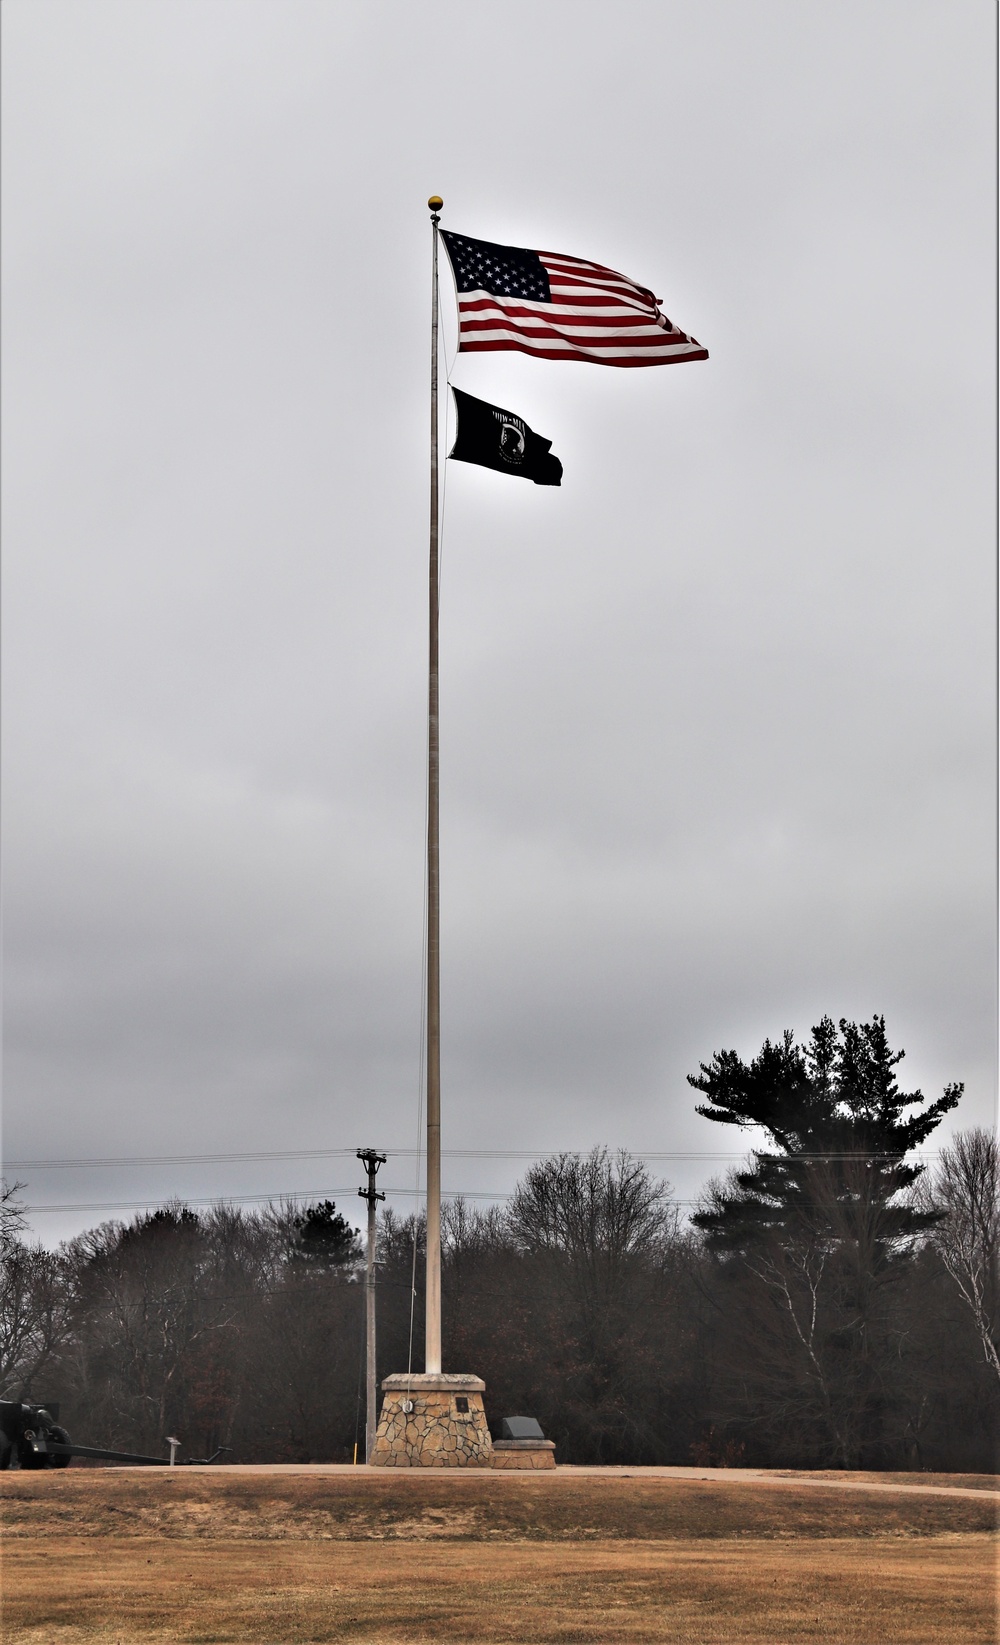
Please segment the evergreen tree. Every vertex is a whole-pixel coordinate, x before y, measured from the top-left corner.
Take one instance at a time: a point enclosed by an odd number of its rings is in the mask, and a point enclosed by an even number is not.
[[[888,1047],[884,1017],[875,1015],[870,1023],[855,1024],[841,1018],[838,1028],[827,1015],[813,1030],[808,1044],[796,1045],[789,1030],[776,1045],[767,1039],[758,1055],[747,1065],[735,1051],[720,1051],[688,1081],[709,1099],[697,1112],[718,1123],[766,1130],[777,1150],[754,1150],[749,1167],[714,1186],[708,1200],[691,1220],[706,1233],[710,1247],[719,1251],[744,1249],[771,1233],[808,1231],[812,1236],[859,1239],[877,1264],[901,1242],[933,1225],[937,1216],[898,1199],[925,1169],[905,1159],[958,1103],[964,1086],[951,1083],[938,1100],[907,1116],[927,1101],[920,1091],[901,1092],[894,1071],[905,1055]]]
[[[329,1268],[342,1267],[358,1260],[361,1253],[360,1239],[356,1230],[337,1209],[334,1202],[326,1200],[306,1208],[305,1215],[295,1218],[294,1225],[298,1231],[292,1255],[293,1261],[306,1263],[313,1267]]]
[[[935,1102],[899,1089],[895,1071],[904,1054],[889,1049],[883,1017],[861,1025],[824,1018],[801,1047],[789,1032],[746,1065],[733,1050],[718,1053],[689,1082],[710,1099],[698,1112],[718,1123],[764,1129],[776,1147],[755,1150],[747,1167],[711,1185],[693,1219],[718,1261],[719,1303],[730,1321],[727,1401],[743,1408],[747,1433],[780,1448],[783,1433],[795,1432],[793,1460],[830,1459],[844,1467],[879,1466],[900,1447],[912,1410],[897,1369],[907,1329],[899,1307],[914,1239],[938,1221],[935,1211],[917,1208],[905,1193],[925,1169],[905,1158],[958,1102],[963,1087],[951,1084]]]

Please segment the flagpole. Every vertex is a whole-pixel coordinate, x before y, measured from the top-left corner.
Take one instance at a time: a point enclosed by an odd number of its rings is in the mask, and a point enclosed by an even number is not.
[[[439,568],[438,384],[439,329],[438,268],[438,225],[442,198],[432,195],[427,203],[431,212],[432,238],[431,389],[428,753],[427,919],[427,1028],[426,1032],[427,1192],[425,1334],[425,1374],[441,1373],[441,1286],[440,1229],[441,1207],[440,1134],[440,917],[439,894],[439,692],[438,669]]]

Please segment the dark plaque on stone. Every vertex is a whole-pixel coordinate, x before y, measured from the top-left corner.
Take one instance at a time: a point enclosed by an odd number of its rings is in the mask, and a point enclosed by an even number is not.
[[[513,1416],[503,1418],[501,1424],[501,1438],[507,1440],[544,1440],[543,1432],[537,1420],[532,1417]]]

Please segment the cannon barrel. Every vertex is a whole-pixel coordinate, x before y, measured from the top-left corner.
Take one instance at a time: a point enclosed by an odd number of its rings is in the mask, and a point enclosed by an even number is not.
[[[58,1405],[52,1402],[47,1407],[25,1402],[0,1400],[0,1469],[7,1469],[15,1452],[20,1466],[31,1468],[66,1467],[73,1455],[136,1465],[168,1466],[167,1459],[105,1448],[92,1447],[73,1443],[66,1431],[57,1425]]]
[[[47,1441],[35,1441],[34,1448],[36,1454],[70,1457],[77,1456],[128,1463],[138,1465],[169,1466],[167,1459],[75,1444],[71,1442],[67,1444]]]
[[[73,1456],[144,1466],[171,1466],[179,1441],[167,1441],[171,1446],[171,1459],[74,1443],[64,1429],[56,1425],[60,1407],[55,1402],[42,1406],[24,1402],[0,1400],[0,1469],[7,1469],[15,1452],[20,1466],[32,1468],[65,1467]],[[220,1445],[210,1457],[187,1459],[188,1465],[209,1465],[231,1448]]]

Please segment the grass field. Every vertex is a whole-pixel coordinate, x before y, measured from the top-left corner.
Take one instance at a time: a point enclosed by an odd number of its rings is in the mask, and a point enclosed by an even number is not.
[[[684,1641],[686,1645],[772,1645],[822,1639],[833,1645],[985,1644],[995,1639],[997,1499],[983,1481],[961,1481],[970,1494],[833,1489],[805,1480],[770,1484],[721,1473],[707,1481],[635,1475],[374,1474],[303,1469],[299,1473],[75,1470],[8,1475],[4,1481],[4,1639],[12,1645],[81,1642],[285,1642],[358,1641],[370,1645],[452,1645],[456,1642]]]

